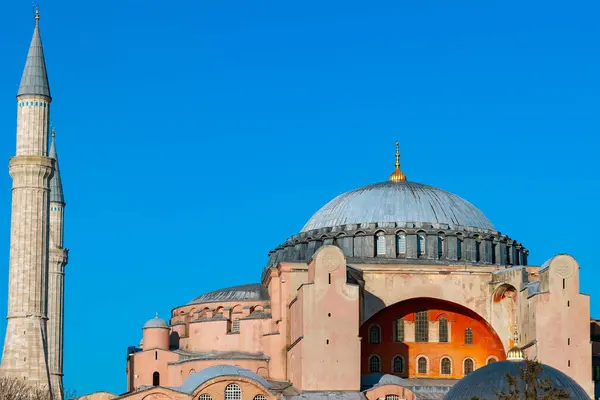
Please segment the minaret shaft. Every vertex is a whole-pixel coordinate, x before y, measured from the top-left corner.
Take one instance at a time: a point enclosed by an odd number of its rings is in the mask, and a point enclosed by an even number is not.
[[[39,15],[36,15],[36,23],[17,97],[17,125],[16,156],[9,160],[9,173],[13,180],[9,272],[8,305],[7,326],[0,375],[19,379],[48,388],[49,384],[47,327],[49,262],[49,232],[50,182],[54,169],[54,160],[47,156],[48,131],[51,100],[41,39],[38,26]]]
[[[60,399],[64,398],[63,379],[63,353],[64,331],[64,287],[65,267],[68,261],[68,251],[63,247],[64,231],[64,210],[65,206],[62,189],[58,158],[55,143],[54,132],[53,130],[51,148],[48,156],[55,161],[53,175],[50,181],[50,240],[48,294],[48,359],[51,385],[55,399]]]

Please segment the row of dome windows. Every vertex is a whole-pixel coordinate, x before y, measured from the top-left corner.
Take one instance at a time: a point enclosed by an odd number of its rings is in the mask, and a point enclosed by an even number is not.
[[[407,251],[406,240],[406,234],[402,233],[396,234],[396,252],[398,257],[406,256]],[[387,254],[386,241],[385,235],[382,233],[377,234],[376,247],[376,256],[384,256]],[[417,256],[422,257],[426,255],[425,234],[417,234]],[[445,237],[442,235],[438,235],[437,240],[437,257],[440,259],[444,258],[445,244]],[[476,239],[475,246],[475,261],[478,262],[482,261],[482,242]],[[461,260],[462,258],[463,239],[457,237],[457,260]],[[496,263],[496,244],[492,242],[492,263]],[[509,251],[507,248],[507,256]]]
[[[415,342],[429,342],[429,324],[427,311],[418,311],[415,316]],[[394,324],[394,341],[399,342],[405,342],[405,333],[404,318],[398,318]],[[449,333],[448,320],[443,317],[439,321],[438,330],[439,328],[439,342],[444,343],[449,343]],[[381,335],[381,328],[377,325],[371,325],[369,329],[369,344],[380,344],[382,340]],[[464,344],[470,345],[473,344],[473,332],[472,328],[466,328],[464,334]]]
[[[368,365],[370,373],[382,373],[382,364],[380,356],[376,354],[374,354],[369,357]],[[392,360],[392,373],[401,374],[405,373],[405,362],[404,357],[397,355]],[[417,374],[427,374],[430,372],[428,359],[424,356],[419,356],[416,358],[417,366]],[[452,361],[450,357],[443,357],[440,362],[440,375],[452,375]],[[474,371],[475,367],[474,360],[468,357],[463,360],[463,375],[467,375]],[[491,364],[497,361],[496,357],[490,356],[487,361],[487,365]]]
[[[31,101],[27,101],[25,102],[21,102],[19,103],[19,107],[32,106],[46,107],[48,103],[44,102],[40,102],[36,101],[36,102]]]

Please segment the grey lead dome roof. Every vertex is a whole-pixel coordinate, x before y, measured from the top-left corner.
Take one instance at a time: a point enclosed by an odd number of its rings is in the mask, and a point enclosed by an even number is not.
[[[302,232],[328,227],[333,227],[348,224],[396,222],[420,222],[436,224],[448,224],[450,229],[456,229],[460,227],[472,227],[487,230],[495,231],[494,227],[481,211],[465,200],[451,193],[435,187],[409,181],[399,182],[387,181],[366,186],[341,194],[322,207],[303,227]]]
[[[519,373],[525,364],[524,360],[520,362],[510,361],[501,361],[479,368],[456,383],[443,399],[448,400],[460,400],[469,399],[476,397],[483,399],[497,399],[496,392],[508,392],[510,388],[507,382],[506,375],[508,373],[515,377],[519,377]],[[553,387],[564,389],[569,394],[571,399],[580,400],[589,399],[586,393],[581,386],[576,383],[573,379],[560,371],[547,365],[541,364],[542,370],[537,379],[540,381],[549,378]],[[524,384],[520,379],[518,382],[522,385]]]
[[[187,304],[195,304],[215,302],[240,301],[258,301],[269,300],[268,292],[262,284],[247,284],[213,291],[200,295]]]
[[[143,329],[152,328],[169,328],[168,324],[163,319],[159,319],[157,315],[156,317],[146,322],[146,323],[143,328]]]
[[[250,370],[231,365],[216,365],[204,369],[198,372],[193,373],[185,380],[180,389],[183,392],[191,394],[200,386],[209,380],[221,376],[244,377],[253,380],[267,389],[271,388],[271,384],[266,381],[266,380]]]

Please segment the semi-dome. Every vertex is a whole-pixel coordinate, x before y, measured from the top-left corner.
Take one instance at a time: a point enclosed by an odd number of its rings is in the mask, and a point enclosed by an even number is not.
[[[379,223],[391,222],[408,223],[413,222],[437,224],[447,224],[450,230],[466,227],[495,231],[494,227],[481,211],[465,200],[456,195],[438,188],[414,182],[403,180],[393,181],[391,180],[366,186],[341,194],[322,207],[303,227],[302,232],[323,228],[340,226],[348,224]]]
[[[496,393],[504,392],[508,393],[510,389],[506,377],[507,373],[515,377],[519,377],[519,372],[525,367],[525,361],[503,361],[490,364],[476,370],[459,381],[452,388],[445,396],[445,400],[461,400],[474,398],[487,399],[493,399],[497,398]],[[547,365],[541,364],[542,370],[537,378],[539,382],[549,378],[553,387],[563,389],[569,394],[571,399],[581,400],[589,398],[584,389],[571,378],[558,370]],[[524,385],[519,379],[520,383]]]
[[[271,384],[255,373],[247,369],[231,365],[216,365],[204,369],[200,371],[193,373],[185,380],[180,389],[183,392],[191,394],[200,386],[213,378],[225,376],[236,378],[240,377],[252,380],[259,384],[265,388],[269,389],[271,388]]]
[[[216,302],[241,301],[262,301],[269,300],[268,292],[262,284],[247,284],[213,291],[201,295],[193,299],[189,304],[196,304]]]

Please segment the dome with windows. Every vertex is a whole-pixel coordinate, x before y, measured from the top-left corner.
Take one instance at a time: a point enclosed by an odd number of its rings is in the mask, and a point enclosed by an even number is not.
[[[495,231],[494,227],[481,211],[467,201],[452,193],[430,186],[418,183],[406,181],[388,181],[366,186],[341,194],[333,199],[312,216],[303,228],[302,232],[351,224],[386,223],[426,223],[438,228],[443,227],[454,230],[467,227],[490,231]]]
[[[281,262],[309,262],[316,250],[323,245],[336,245],[341,249],[350,263],[466,264],[493,265],[527,265],[528,250],[516,241],[497,231],[488,218],[475,206],[457,195],[435,187],[410,181],[400,169],[399,152],[397,147],[395,169],[387,181],[364,186],[339,195],[327,203],[311,217],[298,234],[294,235],[269,253],[269,260],[263,272]]]

